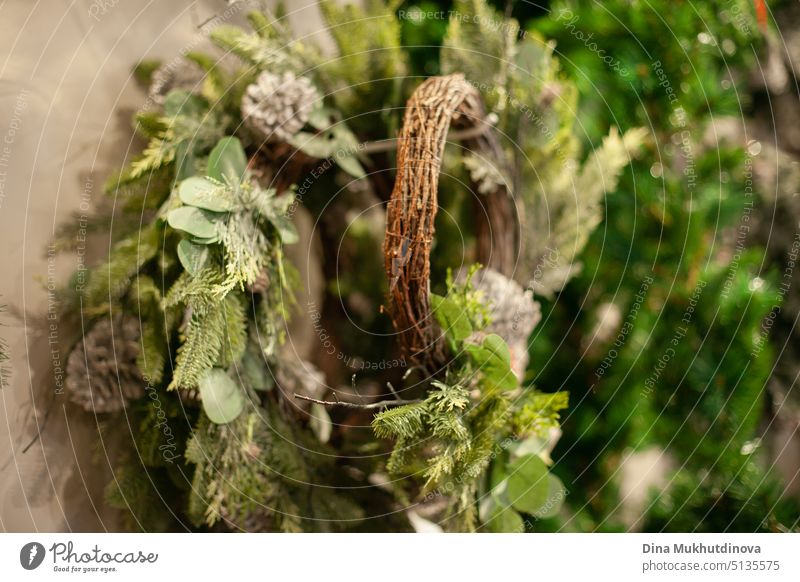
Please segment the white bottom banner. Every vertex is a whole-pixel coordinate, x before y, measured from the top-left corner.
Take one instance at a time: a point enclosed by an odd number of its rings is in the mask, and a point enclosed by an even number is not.
[[[306,580],[324,582],[439,580],[477,581],[558,579],[575,581],[579,575],[591,580],[707,580],[711,581],[800,580],[800,534],[492,534],[436,535],[380,534],[37,534],[0,534],[0,581],[85,579],[117,581],[167,580],[169,576],[230,582],[256,574],[260,580]]]

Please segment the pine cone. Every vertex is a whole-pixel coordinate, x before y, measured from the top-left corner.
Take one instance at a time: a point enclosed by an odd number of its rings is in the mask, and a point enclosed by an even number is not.
[[[195,64],[182,61],[178,65],[174,62],[163,64],[153,72],[148,93],[148,100],[162,106],[169,92],[178,89],[183,89],[192,92],[196,92],[205,75],[203,71]]]
[[[248,86],[242,100],[241,110],[244,121],[252,129],[269,141],[286,141],[300,131],[309,119],[310,112],[320,96],[317,90],[307,78],[296,78],[292,72],[286,72],[281,76],[265,71],[260,74],[256,82]]]
[[[144,382],[136,363],[140,348],[139,343],[140,330],[138,322],[135,318],[118,315],[113,320],[113,327],[110,318],[105,318],[96,323],[73,350],[68,359],[66,385],[69,399],[86,410],[98,413],[106,413],[120,410],[127,405],[128,400],[142,397],[144,393]]]

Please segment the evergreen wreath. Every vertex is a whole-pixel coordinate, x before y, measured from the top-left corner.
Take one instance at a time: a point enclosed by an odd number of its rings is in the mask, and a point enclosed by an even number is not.
[[[122,201],[127,217],[105,262],[92,269],[84,286],[77,276],[62,294],[62,315],[81,314],[85,335],[74,344],[69,360],[68,397],[97,415],[126,414],[134,442],[120,456],[107,491],[109,502],[128,512],[131,528],[150,531],[190,527],[264,531],[404,530],[436,526],[455,531],[522,531],[559,512],[566,490],[548,468],[568,393],[541,391],[526,381],[528,338],[541,317],[533,294],[552,296],[580,267],[574,260],[601,218],[601,202],[643,140],[643,131],[612,132],[583,164],[572,127],[575,89],[559,72],[552,45],[533,35],[518,35],[518,24],[474,0],[455,2],[458,11],[477,15],[473,21],[452,20],[442,51],[443,75],[420,82],[408,75],[394,3],[368,1],[365,8],[320,4],[339,55],[328,59],[317,47],[294,41],[280,14],[250,13],[251,31],[223,24],[209,34],[220,53],[188,52],[184,69],[142,62],[136,73],[149,84],[150,105],[135,116],[135,129],[147,142],[141,155],[108,181],[107,192]],[[360,305],[358,325],[379,333],[339,338],[342,352],[359,354],[353,379],[349,363],[292,356],[290,318],[300,310],[295,299],[302,278],[285,255],[290,245],[313,245],[296,227],[296,214],[309,213],[321,223],[326,301],[312,318],[316,329],[336,329],[337,304]],[[387,202],[381,275],[380,233],[352,217],[376,202]],[[337,268],[336,241],[350,254],[350,270]],[[441,207],[457,217],[462,229],[435,219]],[[411,364],[405,370],[374,364],[377,359]]]

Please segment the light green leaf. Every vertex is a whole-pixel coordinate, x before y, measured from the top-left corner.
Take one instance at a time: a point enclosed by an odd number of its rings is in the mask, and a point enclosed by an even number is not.
[[[548,519],[554,517],[558,514],[562,507],[567,493],[566,489],[560,479],[551,473],[548,473],[548,488],[547,501],[541,506],[539,510],[532,514],[539,519]]]
[[[312,157],[323,159],[333,157],[342,170],[357,178],[363,178],[366,174],[354,153],[358,145],[358,141],[346,126],[339,124],[317,135],[307,132],[299,132],[292,137],[288,141],[292,146]]]
[[[324,107],[316,107],[310,111],[308,122],[311,126],[318,130],[323,131],[329,129],[330,126],[331,110]]]
[[[510,367],[511,359],[510,349],[504,340],[498,334],[488,334],[484,339],[482,346],[487,349],[499,360],[506,364]]]
[[[172,210],[168,213],[167,218],[168,223],[172,228],[186,232],[195,237],[202,239],[212,238],[216,236],[216,227],[208,213],[197,208],[189,206],[183,206]]]
[[[215,243],[219,241],[218,235],[211,237],[204,238],[198,237],[191,237],[190,242],[200,245],[207,245]]]
[[[510,360],[510,351],[504,340],[496,334],[489,334],[484,339],[481,345],[467,344],[465,348],[475,365],[482,373],[485,381],[495,387],[505,390],[514,390],[518,385],[517,378],[511,369]]]
[[[175,181],[178,182],[195,174],[197,162],[193,146],[193,142],[189,140],[183,140],[177,145],[175,157],[176,161]]]
[[[471,335],[472,331],[472,326],[468,318],[466,311],[461,309],[457,303],[451,299],[431,293],[430,298],[431,306],[436,319],[448,338],[456,342],[462,341]]]
[[[269,218],[271,222],[279,232],[282,243],[288,245],[297,243],[299,240],[299,235],[292,221],[284,214],[277,214]]]
[[[225,137],[220,140],[210,153],[208,161],[208,176],[218,181],[225,183],[226,181],[231,184],[239,184],[244,176],[247,166],[247,158],[243,148],[239,140],[234,137]]]
[[[337,143],[330,133],[323,134],[318,136],[307,132],[299,132],[288,139],[288,143],[297,149],[310,156],[315,158],[324,159],[329,157],[335,153],[337,149]]]
[[[179,197],[183,203],[192,206],[215,212],[225,212],[229,211],[234,207],[231,199],[225,196],[225,187],[213,183],[207,179],[195,176],[182,181],[178,188]]]
[[[496,505],[491,512],[489,520],[485,524],[487,529],[491,532],[496,533],[523,533],[525,529],[524,521],[517,511],[509,507],[504,507],[500,505]]]
[[[180,241],[177,250],[179,259],[185,270],[193,276],[195,276],[205,267],[209,254],[208,246],[196,244],[185,239]]]
[[[366,173],[354,154],[340,154],[336,156],[336,161],[340,168],[350,175],[358,179],[365,177]]]
[[[245,399],[241,389],[222,368],[212,368],[199,379],[198,386],[204,410],[209,419],[216,424],[226,424],[236,419],[244,409]]]
[[[513,507],[522,512],[533,514],[541,510],[548,501],[548,495],[550,487],[547,466],[538,456],[529,455],[518,459],[508,466],[508,481],[506,494]]]
[[[262,353],[256,342],[249,342],[241,362],[241,372],[244,379],[252,389],[260,391],[270,391],[274,386],[273,375],[269,372]]]
[[[329,440],[332,432],[333,424],[325,406],[317,403],[313,403],[310,410],[310,427],[321,443],[327,443]]]

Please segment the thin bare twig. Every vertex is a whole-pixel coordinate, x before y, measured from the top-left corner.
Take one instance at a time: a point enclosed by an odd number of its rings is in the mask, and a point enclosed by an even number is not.
[[[470,140],[478,137],[484,134],[493,127],[496,121],[490,114],[484,121],[484,122],[463,130],[454,130],[449,132],[447,136],[447,140],[453,142]],[[367,154],[393,151],[398,148],[398,142],[397,138],[389,138],[385,140],[365,142],[359,145],[359,151]]]
[[[395,389],[391,382],[387,382],[387,385],[396,400],[402,400],[398,393]]]
[[[356,375],[355,372],[352,376],[351,381],[352,389],[353,391],[357,396],[362,403],[364,400],[363,396],[360,394],[356,385]]]
[[[358,403],[339,401],[325,401],[294,393],[295,398],[326,406],[339,406],[347,408],[364,409],[376,409],[394,406],[419,403],[422,400],[386,400],[373,403]]]

